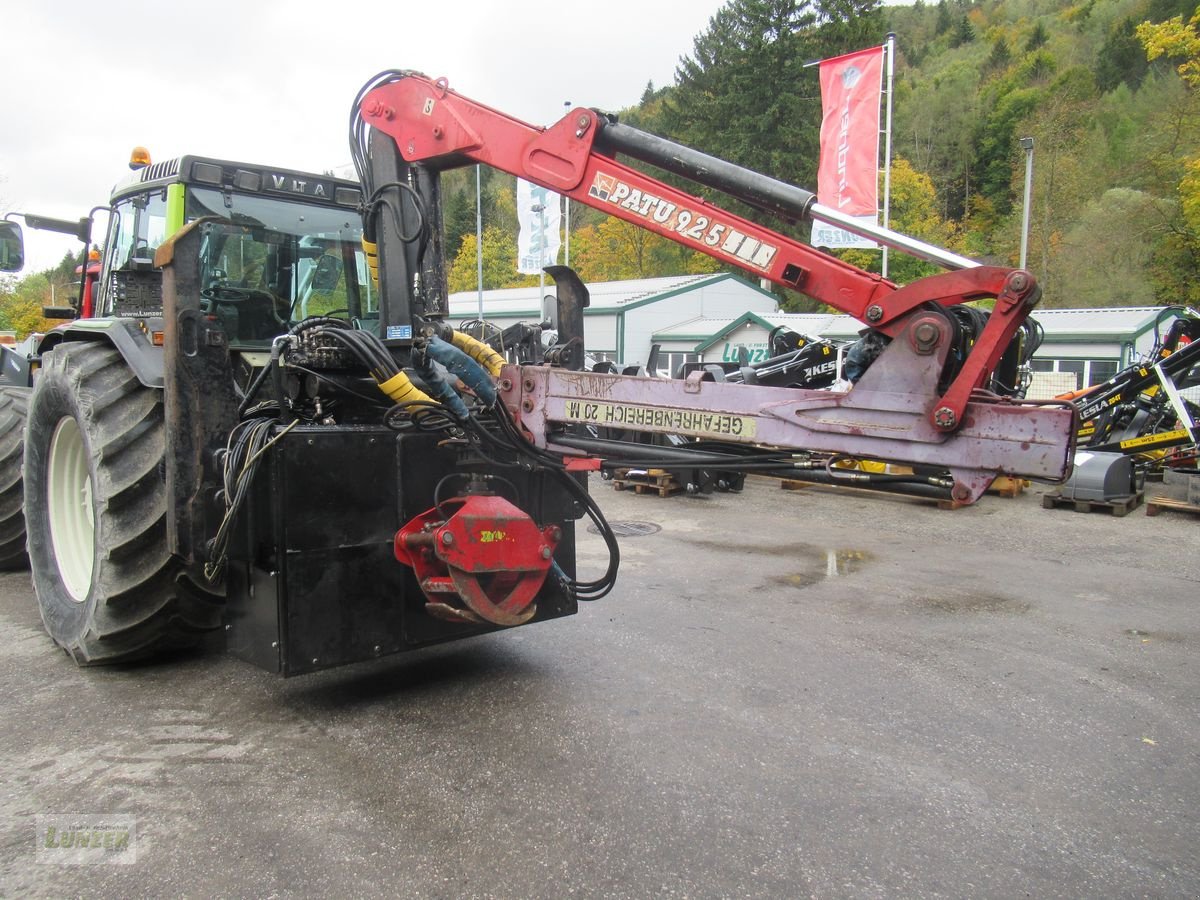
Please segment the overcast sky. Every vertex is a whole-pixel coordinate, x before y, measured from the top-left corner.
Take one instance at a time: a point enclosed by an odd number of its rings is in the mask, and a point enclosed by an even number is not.
[[[503,0],[314,2],[310,0],[204,0],[186,3],[125,0],[5,0],[6,23],[0,37],[5,76],[0,102],[0,213],[16,209],[74,220],[107,201],[112,185],[126,173],[129,150],[143,144],[157,161],[189,153],[319,172],[348,164],[347,126],[350,104],[361,85],[384,68],[407,68],[446,78],[460,93],[535,124],[550,124],[564,114],[564,102],[615,110],[636,103],[649,80],[659,87],[672,81],[676,64],[724,0],[606,0],[590,4],[569,0]],[[71,238],[27,231],[27,272],[49,267],[78,246]]]

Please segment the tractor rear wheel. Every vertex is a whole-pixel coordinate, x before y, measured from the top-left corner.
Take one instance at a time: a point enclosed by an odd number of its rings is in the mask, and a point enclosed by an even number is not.
[[[168,551],[164,471],[165,435],[162,392],[142,385],[117,351],[107,344],[68,341],[45,354],[31,397],[24,460],[26,517],[32,575],[43,621],[52,638],[81,665],[125,662],[189,645],[221,624],[222,600],[187,578],[182,562]]]
[[[26,416],[30,389],[21,387],[0,387],[0,570],[13,570],[27,568],[26,537],[23,504],[23,452]]]

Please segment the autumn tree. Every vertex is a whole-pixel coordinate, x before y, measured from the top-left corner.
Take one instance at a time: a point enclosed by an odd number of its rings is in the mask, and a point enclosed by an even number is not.
[[[572,243],[572,264],[586,283],[711,272],[720,271],[721,265],[709,255],[692,250],[647,229],[609,216],[598,224],[586,226],[573,234]]]
[[[951,247],[957,239],[957,230],[954,223],[943,218],[932,179],[926,174],[918,171],[904,158],[897,157],[893,161],[890,182],[890,204],[889,225],[890,229],[936,246]],[[892,249],[889,253],[889,279],[899,284],[904,284],[941,270],[938,266]],[[881,250],[848,250],[840,254],[846,261],[868,270],[879,271],[881,266]]]
[[[493,224],[483,229],[482,253],[483,265],[483,286],[484,290],[525,286],[537,283],[537,276],[526,276],[517,271],[517,248],[514,233]],[[477,241],[474,232],[463,237],[448,274],[449,290],[455,292],[476,290],[478,284]]]
[[[29,275],[17,281],[0,281],[0,330],[15,332],[20,341],[33,332],[43,333],[54,327],[59,322],[42,317],[42,307],[50,304],[52,294],[51,285],[52,270]]]
[[[1160,302],[1197,304],[1200,300],[1200,289],[1194,274],[1200,267],[1200,154],[1196,150],[1200,127],[1200,10],[1185,25],[1180,15],[1157,24],[1146,22],[1137,27],[1137,36],[1144,43],[1149,60],[1165,57],[1176,63],[1176,71],[1186,90],[1173,107],[1174,139],[1164,148],[1166,160],[1176,171],[1179,216],[1161,245],[1153,267],[1153,275]]]

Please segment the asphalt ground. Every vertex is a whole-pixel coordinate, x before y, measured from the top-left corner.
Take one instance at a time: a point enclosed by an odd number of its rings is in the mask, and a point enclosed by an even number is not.
[[[753,481],[741,495],[658,498],[592,486],[611,520],[659,524],[657,533],[622,539],[623,566],[616,592],[570,618],[287,681],[213,651],[165,664],[81,671],[44,636],[26,574],[0,575],[0,896],[799,897],[1196,897],[1200,892],[1200,672],[1196,664],[1200,518],[1180,513],[1112,515],[1042,509],[1037,490],[950,512],[912,501],[814,491],[782,492],[777,482]],[[125,864],[64,865],[65,856],[40,846],[39,822],[129,822],[133,829]],[[579,554],[585,573],[603,568],[602,544],[588,536]]]

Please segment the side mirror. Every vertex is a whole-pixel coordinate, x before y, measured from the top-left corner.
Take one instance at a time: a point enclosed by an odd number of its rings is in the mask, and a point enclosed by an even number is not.
[[[20,271],[24,264],[23,236],[19,225],[10,221],[0,221],[0,272],[15,272]]]
[[[322,293],[328,293],[336,288],[341,276],[342,266],[341,260],[335,256],[326,254],[320,257],[313,277],[312,286],[313,290]]]

